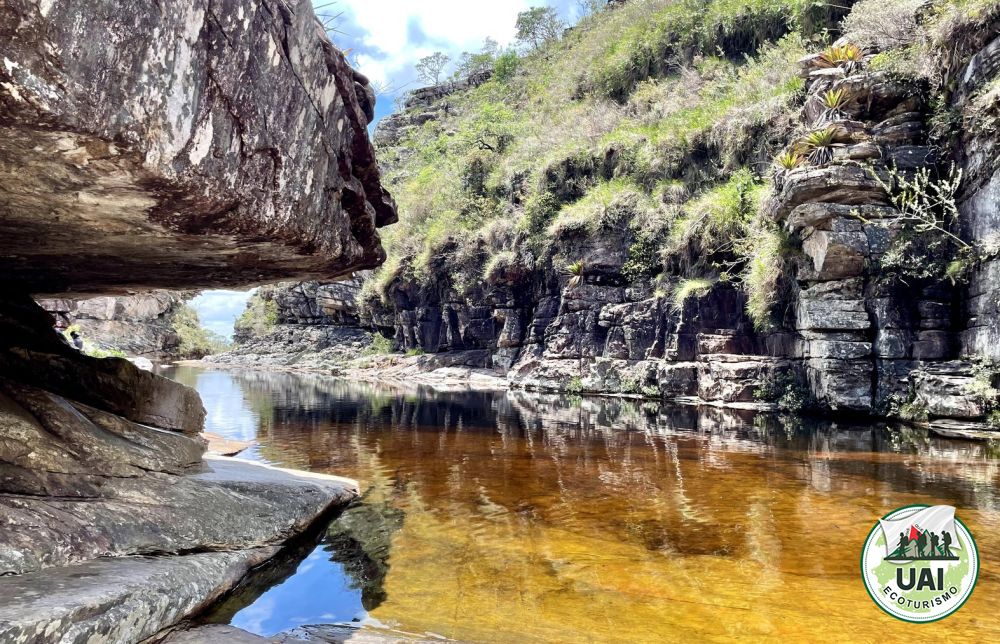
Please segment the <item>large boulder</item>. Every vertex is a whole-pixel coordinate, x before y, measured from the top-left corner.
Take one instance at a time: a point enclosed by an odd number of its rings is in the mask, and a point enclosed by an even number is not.
[[[366,127],[373,115],[374,92],[328,39],[307,0],[202,0],[161,4],[128,0],[1,0],[0,10],[0,159],[0,284],[38,293],[99,292],[138,286],[183,288],[244,284],[284,278],[330,277],[379,264],[385,256],[375,228],[396,221],[394,202],[383,188]]]

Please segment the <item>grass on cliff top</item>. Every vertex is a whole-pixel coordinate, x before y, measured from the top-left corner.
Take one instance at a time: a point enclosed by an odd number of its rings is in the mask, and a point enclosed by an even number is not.
[[[809,0],[633,0],[617,10],[602,11],[584,20],[559,42],[521,59],[518,74],[448,97],[448,115],[409,130],[395,149],[379,150],[387,168],[386,182],[399,203],[400,223],[384,231],[389,260],[365,286],[364,299],[382,298],[395,279],[423,279],[450,270],[453,283],[474,284],[493,257],[493,272],[511,264],[515,245],[526,245],[538,253],[556,235],[572,232],[594,236],[605,226],[630,226],[642,240],[630,259],[637,275],[654,272],[661,238],[679,216],[682,230],[668,237],[726,234],[725,216],[708,217],[703,227],[691,215],[679,215],[679,203],[691,195],[701,195],[693,206],[706,205],[708,194],[740,168],[770,161],[766,132],[788,129],[803,86],[794,62],[814,46],[805,38],[831,9]],[[482,232],[498,220],[517,226],[513,234],[490,239]]]

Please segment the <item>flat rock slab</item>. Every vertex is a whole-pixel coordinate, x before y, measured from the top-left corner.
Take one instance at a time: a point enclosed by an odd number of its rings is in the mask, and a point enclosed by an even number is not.
[[[207,448],[209,453],[224,456],[234,456],[256,444],[256,441],[246,441],[229,439],[217,434],[209,432],[203,432],[199,435],[208,442]]]
[[[980,441],[984,442],[1000,438],[1000,431],[994,430],[976,429],[977,425],[970,423],[964,427],[958,423],[945,425],[932,422],[929,427],[931,432],[938,436],[946,438],[963,440]]]
[[[253,567],[262,563],[278,552],[277,546],[232,552],[204,553],[179,556],[103,559],[24,575],[0,578],[0,641],[9,644],[58,642],[63,643],[129,643],[143,640],[208,605],[233,586]]]
[[[185,631],[175,631],[162,640],[160,644],[294,644],[302,642],[319,642],[329,644],[340,644],[349,642],[353,644],[412,644],[444,641],[445,637],[428,638],[394,631],[361,629],[342,625],[318,625],[298,627],[278,634],[272,637],[261,637],[232,626],[215,624],[196,627]]]
[[[359,485],[351,479],[282,469],[242,460],[206,455],[203,473],[182,476],[159,474],[109,480],[100,499],[74,499],[0,494],[0,572],[19,574],[84,561],[98,557],[238,550],[278,544],[301,532],[322,515],[357,498]]]

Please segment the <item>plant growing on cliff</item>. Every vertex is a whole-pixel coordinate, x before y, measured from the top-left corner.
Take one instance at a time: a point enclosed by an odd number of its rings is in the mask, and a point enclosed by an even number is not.
[[[586,268],[585,264],[582,260],[578,260],[569,264],[565,268],[565,273],[571,277],[567,283],[570,288],[575,288],[583,284]]]
[[[745,258],[746,266],[741,277],[743,287],[747,294],[746,312],[758,330],[767,329],[772,323],[772,313],[776,304],[780,301],[788,267],[787,259],[791,251],[791,241],[786,232],[769,223],[758,225],[752,234],[739,245],[738,252]]]
[[[833,126],[827,126],[827,127],[810,132],[802,139],[801,144],[803,149],[808,156],[809,162],[814,165],[820,166],[828,164],[833,159],[833,149],[836,143],[838,132],[837,128]]]
[[[692,278],[683,280],[679,282],[674,291],[672,304],[674,309],[679,311],[683,308],[686,301],[690,298],[700,298],[708,294],[715,284],[710,280],[702,278]]]
[[[258,293],[254,293],[249,299],[245,309],[233,325],[238,334],[253,337],[258,337],[268,334],[278,323],[278,312],[277,303],[272,299],[266,299]]]
[[[844,109],[847,103],[847,96],[844,89],[831,89],[823,93],[820,98],[823,106],[823,112],[820,120],[826,122],[844,119]]]
[[[929,168],[922,168],[912,173],[904,173],[893,167],[881,172],[871,167],[867,171],[883,189],[898,212],[897,216],[863,221],[889,227],[899,224],[901,231],[881,260],[882,267],[887,274],[894,275],[906,283],[910,280],[929,280],[947,278],[953,283],[964,281],[969,270],[986,255],[986,251],[967,242],[950,230],[958,215],[956,196],[962,180],[962,171],[952,164],[947,175],[937,178]]]
[[[859,70],[864,58],[864,53],[862,49],[856,45],[851,43],[841,45],[832,45],[826,48],[819,56],[817,61],[818,67],[829,68],[834,68],[838,67],[844,70],[846,75],[850,75]]]
[[[760,385],[753,391],[753,396],[756,401],[774,403],[781,411],[798,412],[810,405],[811,399],[811,394],[794,373],[788,370],[766,374],[760,381]]]
[[[803,156],[794,150],[785,150],[776,157],[774,161],[775,168],[773,176],[773,182],[777,191],[781,191],[785,185],[787,174],[802,165],[803,161]]]
[[[776,166],[783,170],[792,170],[800,166],[803,161],[802,155],[794,151],[786,150],[779,154],[775,159]]]
[[[1000,425],[1000,377],[1000,362],[986,356],[978,356],[972,359],[972,382],[966,387],[966,392],[981,404],[987,416],[987,421],[991,426]]]

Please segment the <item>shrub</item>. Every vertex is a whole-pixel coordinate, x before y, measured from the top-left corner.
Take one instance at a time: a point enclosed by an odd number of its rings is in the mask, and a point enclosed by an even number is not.
[[[864,47],[881,50],[905,46],[913,42],[918,36],[917,12],[927,4],[926,0],[859,0],[853,7],[850,14],[843,20],[842,29],[846,37]]]
[[[782,371],[775,374],[770,374],[761,379],[760,386],[753,391],[754,399],[763,402],[770,402],[776,404],[778,408],[784,411],[797,412],[808,406],[811,400],[811,393],[804,387],[795,374],[789,371]]]
[[[683,279],[676,287],[673,294],[673,307],[676,311],[682,309],[686,301],[692,297],[699,298],[708,294],[714,286],[713,282],[707,279],[701,278]]]
[[[510,82],[516,74],[520,66],[520,59],[517,53],[513,50],[509,50],[498,57],[494,64],[494,74],[493,78],[502,83]]]
[[[1000,364],[991,358],[978,356],[973,359],[973,366],[972,371],[973,379],[967,388],[967,393],[981,403],[987,411],[987,415],[990,416],[998,411],[997,407],[1000,400],[1000,390],[998,386],[1000,382]]]
[[[392,339],[386,337],[380,333],[373,333],[371,337],[371,343],[362,351],[362,355],[367,356],[391,354],[394,350],[394,343]]]
[[[265,299],[258,291],[250,297],[243,312],[234,323],[235,330],[241,334],[253,337],[259,337],[265,335],[275,327],[278,321],[278,310],[276,302],[272,299]]]
[[[200,358],[227,350],[229,346],[228,341],[221,336],[201,326],[197,312],[191,307],[185,304],[179,307],[175,312],[172,319],[172,326],[180,341],[178,351],[182,358]]]
[[[962,171],[952,166],[947,176],[935,177],[927,167],[907,175],[891,167],[885,174],[869,167],[869,173],[886,192],[899,214],[891,220],[876,219],[869,223],[885,226],[900,224],[901,230],[880,260],[882,272],[889,279],[899,279],[908,284],[914,280],[938,280],[947,278],[954,282],[964,280],[969,269],[986,256],[986,249],[969,244],[949,230],[959,216],[956,198],[962,179]]]

